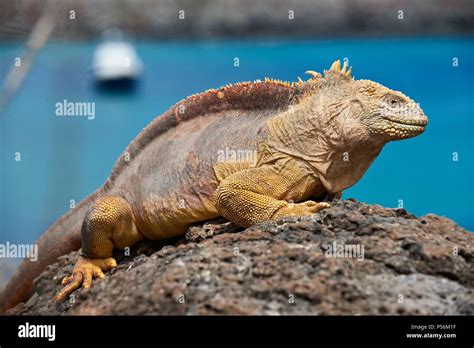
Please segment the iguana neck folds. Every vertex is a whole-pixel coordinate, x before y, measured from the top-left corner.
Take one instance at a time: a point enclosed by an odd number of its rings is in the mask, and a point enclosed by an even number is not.
[[[352,126],[353,119],[349,115],[357,111],[359,104],[348,102],[330,102],[328,97],[322,95],[317,98],[306,99],[295,105],[291,106],[289,110],[274,117],[267,122],[268,138],[259,163],[270,163],[277,160],[292,159],[299,165],[300,171],[312,177],[321,183],[325,190],[331,193],[335,193],[350,187],[358,181],[378,154],[383,146],[382,142],[378,143],[362,134],[358,134],[358,127]]]
[[[295,159],[301,162],[304,167],[312,167],[308,174],[317,176],[326,174],[330,164],[330,160],[339,145],[331,138],[329,128],[333,127],[330,121],[326,124],[322,125],[318,116],[307,114],[310,101],[304,100],[287,111],[271,119],[267,123],[268,131],[267,152],[272,158],[266,158],[267,162],[273,160],[286,157]]]

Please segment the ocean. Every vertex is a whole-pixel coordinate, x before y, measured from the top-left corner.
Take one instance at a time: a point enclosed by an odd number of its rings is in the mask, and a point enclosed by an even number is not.
[[[133,138],[155,117],[186,96],[233,82],[254,80],[266,77],[295,81],[298,76],[306,80],[305,70],[326,70],[334,60],[348,58],[356,78],[369,79],[403,92],[420,103],[429,119],[429,124],[424,134],[416,138],[388,144],[361,180],[354,186],[344,192],[344,197],[389,207],[401,207],[418,216],[432,213],[448,217],[468,230],[474,230],[473,207],[473,167],[474,65],[473,37],[445,37],[438,38],[342,39],[306,41],[277,41],[153,42],[133,42],[145,68],[143,78],[132,93],[104,92],[95,88],[90,65],[96,42],[48,43],[38,56],[23,86],[0,118],[0,243],[33,243],[55,220],[105,181],[116,159]],[[55,105],[64,101],[94,103],[94,118],[80,117],[56,117]],[[22,50],[21,43],[0,43],[0,76],[2,80]]]

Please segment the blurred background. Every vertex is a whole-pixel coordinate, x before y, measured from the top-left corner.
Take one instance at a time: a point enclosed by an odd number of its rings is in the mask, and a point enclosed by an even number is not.
[[[426,1],[374,0],[300,0],[296,1],[252,0],[173,1],[169,0],[20,0],[16,1],[0,0],[0,243],[32,243],[60,216],[103,183],[117,158],[129,143],[151,120],[181,99],[191,94],[230,83],[272,77],[293,82],[307,70],[323,71],[336,59],[347,59],[356,78],[370,79],[406,94],[420,103],[430,121],[426,132],[420,137],[387,145],[361,181],[344,193],[344,197],[391,207],[402,207],[417,215],[433,213],[448,217],[467,229],[474,230],[473,209],[473,64],[474,2],[441,0]],[[57,117],[57,102],[88,102],[94,109],[94,117]],[[4,282],[16,261],[0,259],[0,284]]]

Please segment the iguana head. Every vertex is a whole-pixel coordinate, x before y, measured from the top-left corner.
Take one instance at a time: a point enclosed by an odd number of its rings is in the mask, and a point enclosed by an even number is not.
[[[352,68],[347,69],[346,62],[341,69],[340,61],[335,61],[322,79],[320,74],[312,72],[307,72],[312,75],[314,80],[319,80],[319,92],[323,95],[326,105],[336,105],[339,109],[345,111],[339,113],[337,123],[344,128],[346,133],[383,142],[405,139],[419,135],[424,131],[428,120],[423,111],[417,103],[399,91],[395,91],[375,82],[368,80],[356,80],[351,77]]]
[[[372,81],[366,80],[360,80],[352,82],[357,92],[355,94],[364,107],[364,112],[361,113],[360,120],[365,126],[369,132],[377,136],[387,139],[387,141],[404,139],[416,136],[422,133],[425,129],[428,120],[423,111],[418,104],[401,92],[392,90]]]

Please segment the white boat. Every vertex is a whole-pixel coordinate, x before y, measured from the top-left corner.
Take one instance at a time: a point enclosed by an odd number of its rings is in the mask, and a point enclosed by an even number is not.
[[[109,82],[127,80],[137,80],[140,76],[143,70],[143,65],[134,48],[131,44],[121,40],[109,40],[100,44],[95,50],[92,65],[92,69],[95,79],[99,82]]]

